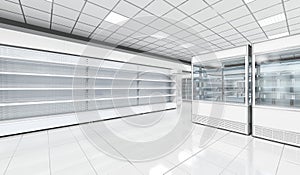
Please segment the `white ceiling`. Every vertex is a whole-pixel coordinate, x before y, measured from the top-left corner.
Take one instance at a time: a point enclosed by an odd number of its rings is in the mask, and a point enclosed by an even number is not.
[[[278,37],[300,33],[300,0],[168,0],[63,0],[0,0],[0,17],[24,23],[80,36],[153,53],[178,59],[190,60],[192,56],[208,52],[220,50],[262,41]],[[114,22],[125,19],[127,20],[114,24]]]

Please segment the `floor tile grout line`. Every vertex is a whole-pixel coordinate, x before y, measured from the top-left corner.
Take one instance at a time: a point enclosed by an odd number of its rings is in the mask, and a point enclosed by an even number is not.
[[[187,158],[173,167],[168,170],[169,171],[164,172],[164,175],[175,169],[181,165],[188,160],[195,156],[199,153],[205,150],[211,146],[212,145],[219,141],[221,139],[230,134],[232,132],[229,132],[225,134],[221,137],[215,140],[211,143],[207,144],[204,148],[198,151]]]
[[[285,146],[284,144],[281,151],[280,157],[278,161],[277,168],[276,166],[276,171],[275,175],[277,175],[281,161],[283,153]]]
[[[84,155],[87,160],[92,168],[96,175],[98,175],[98,174],[95,168],[92,164],[92,163],[86,153],[83,149],[81,145],[76,137],[73,132],[71,128],[69,128],[69,129],[72,134],[72,135],[75,139],[80,148]]]
[[[220,175],[231,165],[234,160],[236,160],[236,159],[242,152],[246,150],[246,149],[249,145],[251,142],[252,144],[253,138],[243,147],[244,148],[240,150],[237,154],[238,155],[235,155],[231,161],[227,164],[219,174]]]
[[[47,130],[48,144],[48,151],[49,165],[49,169],[50,175],[52,174],[51,167],[51,156],[50,147],[50,143],[49,130]]]
[[[7,165],[3,174],[4,175],[6,174],[9,167],[14,156],[15,156],[15,152],[16,153],[21,141],[23,137],[23,136],[22,134],[19,140],[13,153],[11,156],[9,161]]]
[[[94,128],[89,125],[89,126],[92,130],[94,133],[95,133],[100,137],[114,150],[118,153],[129,163],[140,173],[141,173],[141,175],[145,174],[143,173],[135,166],[133,162],[132,162],[124,155],[117,149],[112,145],[102,136],[97,132],[96,131]]]

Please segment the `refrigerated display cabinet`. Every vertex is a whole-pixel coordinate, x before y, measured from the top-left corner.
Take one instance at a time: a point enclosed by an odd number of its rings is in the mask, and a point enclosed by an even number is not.
[[[300,129],[299,125],[300,121],[300,49],[299,36],[294,36],[292,37],[285,38],[259,43],[254,45],[253,70],[256,74],[253,78],[253,87],[255,85],[253,101],[253,135],[259,137],[295,145],[300,146]]]
[[[251,46],[246,46],[233,49],[197,56],[193,58],[193,122],[242,133],[246,134],[250,134],[250,123],[251,119],[250,110],[251,99],[249,99],[251,92]]]

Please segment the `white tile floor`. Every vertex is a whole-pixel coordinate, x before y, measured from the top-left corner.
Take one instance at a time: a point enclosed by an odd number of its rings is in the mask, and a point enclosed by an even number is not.
[[[27,175],[90,175],[99,174],[116,175],[124,174],[137,175],[158,175],[162,174],[175,175],[195,174],[206,175],[214,175],[218,174],[227,175],[293,175],[300,175],[300,148],[293,147],[221,130],[217,130],[199,125],[194,125],[194,129],[187,139],[175,150],[170,153],[158,158],[146,161],[136,161],[131,159],[132,153],[136,151],[141,157],[147,154],[144,148],[134,147],[134,145],[123,145],[118,140],[110,139],[111,135],[107,134],[103,128],[99,129],[98,123],[84,125],[86,132],[90,132],[89,137],[98,137],[102,139],[98,142],[110,153],[100,150],[83,132],[81,126],[76,126],[45,131],[9,137],[0,138],[0,174],[7,175],[18,175],[22,174]],[[106,127],[118,132],[119,136],[129,140],[133,140],[140,143],[145,142],[152,144],[149,140],[159,137],[174,124],[169,121],[177,119],[171,117],[175,111],[169,111],[169,118],[161,120],[162,125],[155,127],[134,129],[127,127],[122,119],[104,122]],[[215,132],[207,144],[200,146],[201,139],[204,139],[206,131]],[[135,149],[126,149],[126,146],[131,147]]]

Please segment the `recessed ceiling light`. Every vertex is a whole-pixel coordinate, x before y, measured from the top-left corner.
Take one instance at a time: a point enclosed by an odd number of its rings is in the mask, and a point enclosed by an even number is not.
[[[52,4],[53,0],[46,0],[44,1],[51,2]]]
[[[289,32],[285,32],[283,33],[277,34],[269,36],[268,37],[269,39],[273,39],[278,38],[289,35]]]
[[[155,38],[162,39],[167,38],[169,35],[163,32],[158,32],[152,35],[151,36]]]
[[[126,17],[116,13],[112,12],[110,12],[104,20],[114,24],[121,25],[125,23],[123,22],[126,22],[129,18]]]
[[[188,43],[180,45],[185,48],[193,47],[194,45],[195,44]]]
[[[257,22],[261,25],[259,26],[265,26],[280,22],[286,20],[284,13],[283,13],[270,17],[266,18],[259,21]]]
[[[243,1],[247,4],[252,2],[256,0],[245,0]]]

